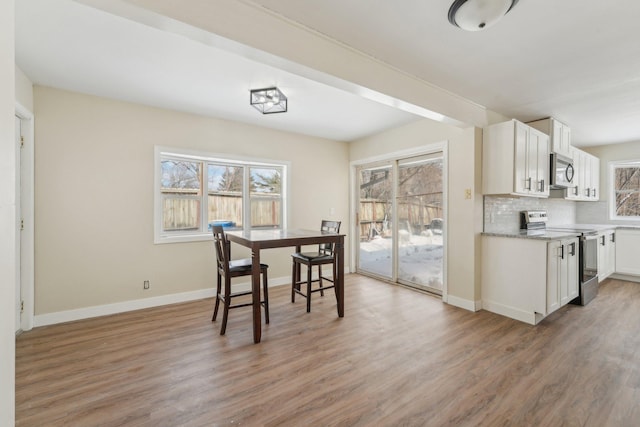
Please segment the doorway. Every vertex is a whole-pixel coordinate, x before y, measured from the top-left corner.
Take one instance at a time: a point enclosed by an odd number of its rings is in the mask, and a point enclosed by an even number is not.
[[[356,268],[357,272],[441,295],[444,289],[445,225],[445,159],[443,150],[420,154],[400,156],[381,161],[366,163],[356,166]]]
[[[16,102],[15,115],[15,141],[17,145],[16,152],[16,214],[18,234],[16,238],[16,272],[15,327],[16,332],[32,330],[34,324],[34,272],[35,266],[34,257],[34,116],[30,111]]]

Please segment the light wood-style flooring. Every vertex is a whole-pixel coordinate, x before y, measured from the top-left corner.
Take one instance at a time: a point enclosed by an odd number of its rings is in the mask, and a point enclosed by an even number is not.
[[[270,324],[263,327],[262,343],[253,345],[250,309],[231,310],[226,336],[219,336],[219,322],[210,322],[213,300],[209,299],[34,329],[16,338],[16,426],[449,426],[640,426],[640,284],[611,280],[602,283],[598,297],[586,307],[567,306],[534,327],[484,311],[474,313],[444,304],[437,298],[354,274],[346,277],[345,318],[338,319],[333,292],[313,297],[311,313],[306,313],[303,298],[291,305],[288,286],[270,290]]]

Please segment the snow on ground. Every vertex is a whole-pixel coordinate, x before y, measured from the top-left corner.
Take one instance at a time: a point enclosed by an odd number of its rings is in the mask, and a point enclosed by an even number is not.
[[[399,261],[399,278],[416,284],[427,285],[434,288],[442,289],[443,250],[441,235],[428,236],[400,234]],[[387,277],[391,277],[392,265],[391,253],[392,239],[378,236],[370,241],[360,242],[360,268],[367,271]]]

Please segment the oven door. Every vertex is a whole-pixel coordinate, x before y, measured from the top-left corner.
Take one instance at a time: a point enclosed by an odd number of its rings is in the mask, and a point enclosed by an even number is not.
[[[587,235],[582,237],[581,242],[582,247],[580,253],[582,257],[581,264],[581,282],[586,283],[591,279],[598,276],[597,250],[598,250],[598,235]]]

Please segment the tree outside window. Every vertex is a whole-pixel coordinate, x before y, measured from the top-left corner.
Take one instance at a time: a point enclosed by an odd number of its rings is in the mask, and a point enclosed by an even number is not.
[[[620,162],[612,164],[612,171],[613,197],[615,204],[613,207],[613,218],[631,218],[636,219],[640,218],[640,161],[635,161],[631,162]]]

